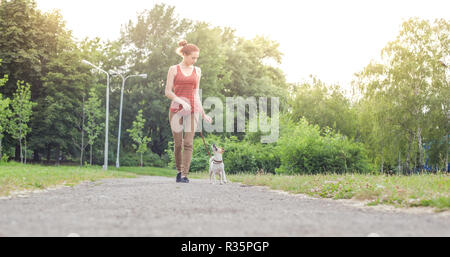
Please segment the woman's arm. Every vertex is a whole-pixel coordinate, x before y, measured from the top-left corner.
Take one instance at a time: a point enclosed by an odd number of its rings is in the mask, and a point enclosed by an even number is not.
[[[200,83],[201,75],[201,70],[202,69],[198,68],[198,81],[197,86],[195,90],[194,100],[197,104],[195,105],[199,106],[202,117],[202,120],[205,116],[205,113],[203,108],[202,103],[200,99],[199,92]]]
[[[179,103],[182,104],[184,109],[186,109],[186,107],[190,106],[189,103],[188,103],[177,96],[175,94],[173,91],[173,82],[176,75],[176,66],[171,66],[173,67],[170,67],[168,72],[166,84],[165,93],[166,97],[170,98],[169,99]]]

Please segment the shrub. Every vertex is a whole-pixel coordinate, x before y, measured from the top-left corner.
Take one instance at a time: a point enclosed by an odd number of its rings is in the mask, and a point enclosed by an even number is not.
[[[369,164],[366,152],[362,144],[350,140],[346,137],[327,129],[325,135],[321,135],[319,127],[308,124],[305,118],[297,123],[284,119],[282,133],[277,146],[279,150],[281,158],[281,164],[280,168],[276,169],[276,173],[301,174],[332,173],[357,172],[365,172],[369,170]]]
[[[232,174],[243,172],[248,173],[256,173],[256,170],[263,169],[267,172],[275,173],[275,168],[279,167],[280,163],[279,157],[276,153],[276,149],[273,145],[252,143],[246,140],[240,141],[235,136],[225,137],[209,134],[205,139],[206,144],[212,156],[213,154],[211,148],[212,144],[225,148],[225,152],[223,156],[226,172]],[[190,168],[190,171],[207,171],[209,167],[209,157],[201,137],[196,137],[194,140],[194,150]],[[169,142],[169,146],[166,151],[170,159],[169,166],[171,168],[175,168],[175,162],[173,152],[173,142]]]
[[[231,174],[240,173],[255,173],[261,169],[270,173],[305,174],[332,173],[357,172],[359,173],[369,171],[370,167],[365,148],[362,144],[353,141],[344,136],[333,132],[328,127],[321,133],[320,127],[311,125],[304,119],[299,122],[294,122],[284,115],[280,119],[280,137],[277,143],[267,144],[260,143],[260,133],[247,133],[241,141],[235,136],[220,136],[209,134],[205,139],[208,148],[212,155],[211,148],[212,143],[225,148],[225,152],[223,156],[226,172]],[[194,140],[194,148],[190,171],[207,171],[209,167],[209,157],[200,136],[196,136]],[[169,142],[169,146],[166,152],[169,159],[169,167],[175,168],[175,163],[173,151],[173,142]]]
[[[3,153],[1,160],[0,158],[0,163],[8,163],[9,157],[8,155],[4,154]]]

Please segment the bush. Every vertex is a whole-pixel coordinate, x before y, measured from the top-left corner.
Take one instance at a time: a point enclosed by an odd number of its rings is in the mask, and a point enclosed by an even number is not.
[[[213,156],[211,148],[212,144],[225,148],[225,152],[223,156],[226,172],[230,174],[241,173],[256,173],[257,170],[262,169],[267,172],[275,173],[275,169],[280,166],[280,159],[277,153],[274,145],[269,144],[253,143],[246,140],[240,141],[235,136],[227,137],[222,137],[215,135],[208,135],[205,139],[208,149]],[[194,140],[194,150],[190,168],[190,171],[207,171],[209,167],[209,157],[201,137],[196,137]],[[173,142],[169,142],[169,146],[166,151],[170,159],[169,166],[171,168],[175,168],[175,163],[173,151]]]
[[[311,125],[303,118],[299,123],[291,121],[287,116],[280,116],[280,138],[276,143],[268,144],[259,143],[261,133],[247,133],[240,141],[236,136],[223,137],[210,134],[205,139],[208,148],[212,155],[211,148],[212,143],[225,148],[225,152],[223,156],[226,172],[230,174],[241,173],[255,173],[261,169],[269,173],[306,174],[354,172],[361,173],[371,170],[365,149],[361,143],[357,143],[326,128],[322,136],[320,127]],[[194,140],[194,148],[190,171],[207,171],[209,167],[209,157],[201,138],[197,135]],[[169,168],[175,168],[175,163],[173,151],[173,142],[169,142],[169,146],[166,152],[169,157]]]
[[[9,157],[8,155],[4,154],[3,153],[1,160],[0,158],[0,163],[8,163]]]
[[[362,144],[351,141],[346,137],[339,134],[335,133],[328,129],[325,131],[325,135],[321,135],[319,126],[310,125],[304,118],[300,122],[296,123],[284,119],[282,133],[277,146],[279,150],[281,158],[281,164],[280,168],[276,169],[276,173],[301,174],[333,173],[356,172],[365,172],[369,170],[369,163],[365,149]]]

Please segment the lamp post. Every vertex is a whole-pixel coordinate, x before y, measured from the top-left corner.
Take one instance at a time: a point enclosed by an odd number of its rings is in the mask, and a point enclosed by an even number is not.
[[[117,73],[119,72],[110,71],[111,74],[115,75],[119,75],[122,79],[121,95],[120,100],[119,122],[118,139],[117,151],[116,160],[116,168],[119,168],[120,166],[119,160],[120,150],[120,146],[121,128],[122,113],[123,105],[123,94],[126,80],[131,77],[140,77],[145,79],[147,78],[147,74],[131,75],[124,77],[123,74]]]
[[[107,80],[106,99],[106,112],[105,131],[105,137],[104,156],[104,161],[103,170],[107,170],[108,168],[108,139],[109,119],[109,83],[110,79],[109,77],[109,73],[105,71],[97,66],[85,60],[82,60],[82,63],[89,65],[106,74],[107,76]]]

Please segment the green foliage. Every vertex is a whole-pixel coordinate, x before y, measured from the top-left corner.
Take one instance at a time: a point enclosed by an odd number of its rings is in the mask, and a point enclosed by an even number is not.
[[[232,28],[214,27],[204,22],[197,22],[177,17],[175,7],[158,4],[143,12],[123,27],[120,39],[110,42],[103,42],[97,38],[75,42],[59,11],[43,12],[37,9],[36,2],[31,0],[8,0],[0,4],[0,59],[4,60],[0,68],[0,157],[3,151],[13,157],[17,138],[28,141],[30,152],[37,161],[45,154],[48,160],[64,155],[73,160],[84,149],[84,133],[91,134],[90,146],[100,150],[100,143],[94,139],[104,136],[104,129],[94,129],[93,119],[84,121],[83,105],[89,94],[96,93],[95,126],[102,126],[105,92],[105,77],[80,62],[83,58],[99,65],[105,70],[114,69],[130,74],[148,73],[148,80],[129,79],[124,95],[123,117],[122,126],[130,129],[143,99],[148,103],[142,111],[143,127],[148,128],[150,151],[161,156],[170,144],[171,134],[168,118],[169,99],[163,93],[168,68],[182,60],[175,53],[178,40],[185,38],[201,48],[198,66],[202,68],[201,86],[203,99],[210,96],[220,97],[279,96],[281,113],[289,113],[295,123],[303,118],[323,129],[308,125],[292,125],[291,132],[298,135],[295,141],[283,134],[277,144],[266,145],[259,143],[260,133],[224,133],[222,139],[208,134],[207,140],[213,140],[226,148],[225,163],[234,172],[252,172],[262,168],[269,172],[335,172],[373,170],[365,164],[363,147],[349,139],[363,143],[371,162],[382,172],[396,168],[410,170],[415,167],[423,167],[425,159],[442,169],[448,162],[449,100],[448,65],[442,61],[449,56],[450,26],[448,20],[442,19],[431,22],[415,18],[405,21],[398,36],[383,49],[381,63],[370,62],[356,77],[353,86],[359,90],[352,101],[346,98],[336,85],[328,86],[313,76],[310,82],[288,85],[282,71],[268,63],[280,64],[282,56],[277,42],[263,36],[247,39],[236,36]],[[20,129],[5,130],[10,122],[18,124],[9,111],[18,80],[32,85],[30,101],[37,103],[25,126],[11,125]],[[116,89],[121,83],[114,77],[111,81],[110,104],[110,133],[116,136],[120,92]],[[207,170],[207,153],[200,138],[195,138],[192,170]],[[145,153],[148,144],[138,144],[131,134],[125,133],[122,138],[123,154],[133,156],[133,144],[138,153]],[[140,158],[152,162],[150,153]],[[110,142],[118,140],[112,135]],[[112,147],[109,156],[114,156]]]
[[[86,115],[87,119],[87,123],[84,127],[88,137],[88,143],[90,146],[90,165],[92,165],[92,149],[95,142],[100,133],[103,129],[106,123],[102,122],[104,115],[101,109],[101,101],[98,97],[94,88],[92,88],[89,93],[89,97],[86,103],[85,108]]]
[[[352,138],[356,137],[356,115],[351,107],[349,99],[347,99],[341,91],[338,85],[328,86],[319,79],[315,77],[310,77],[312,78],[311,82],[306,82],[292,85],[292,95],[290,99],[290,105],[292,109],[291,113],[294,121],[298,121],[302,118],[306,118],[311,124],[316,124],[322,128],[329,127],[334,129],[335,131]]]
[[[8,155],[4,154],[3,154],[0,159],[0,163],[8,163],[9,157]]]
[[[233,174],[239,172],[254,173],[260,169],[264,169],[265,171],[274,173],[276,168],[279,166],[279,157],[274,150],[274,146],[271,145],[255,144],[248,141],[239,141],[236,136],[227,137],[223,137],[211,134],[205,137],[206,144],[211,155],[213,156],[211,148],[212,144],[215,144],[219,147],[224,147],[225,151],[223,158],[227,173]],[[193,145],[194,149],[190,169],[192,171],[207,171],[209,167],[209,156],[201,137],[195,137]],[[169,146],[166,152],[169,159],[168,167],[175,168],[175,163],[173,149],[173,141],[169,141]]]
[[[133,121],[133,125],[131,129],[127,129],[131,137],[136,144],[133,144],[133,148],[137,151],[136,152],[141,154],[141,157],[140,166],[143,166],[143,155],[148,149],[148,144],[151,140],[151,138],[147,136],[144,135],[144,128],[145,120],[143,117],[143,109],[139,110],[139,111],[135,121]]]
[[[306,119],[302,118],[300,122],[296,123],[286,118],[282,118],[282,129],[280,138],[278,142],[277,150],[279,151],[281,162],[280,168],[275,170],[277,173],[298,174],[338,173],[353,172],[365,172],[369,171],[369,164],[367,159],[365,150],[362,144],[354,142],[346,137],[327,129],[325,135],[321,135],[320,128],[316,125],[310,125]]]
[[[31,131],[31,127],[28,126],[28,123],[32,114],[32,108],[37,104],[31,101],[31,93],[30,89],[31,85],[27,83],[25,85],[24,81],[17,81],[17,91],[13,94],[13,98],[11,104],[12,109],[11,118],[8,124],[8,131],[14,139],[18,140],[20,145],[20,152],[21,162],[23,162],[24,155],[22,149],[22,140],[26,138],[27,134]],[[26,147],[25,152],[26,154]]]
[[[224,164],[228,173],[232,174],[242,172],[251,173],[255,173],[262,168],[266,172],[274,173],[276,168],[280,166],[280,159],[275,150],[274,145],[269,144],[253,143],[247,140],[240,141],[234,136],[226,137],[208,136],[206,142],[212,155],[211,145],[215,144],[220,147],[224,147],[225,151],[223,156]],[[201,138],[196,138],[194,145],[200,151],[195,151],[194,157],[191,163],[192,170],[208,170],[209,164],[209,158]]]
[[[412,172],[412,168],[416,167],[420,169],[424,167],[426,154],[432,164],[437,164],[441,167],[447,167],[448,161],[448,134],[449,130],[448,115],[450,93],[449,88],[448,70],[442,60],[450,55],[450,23],[444,19],[436,20],[432,23],[426,20],[415,18],[405,21],[402,25],[402,29],[395,40],[388,43],[382,52],[382,63],[372,62],[357,75],[355,83],[359,88],[360,100],[356,106],[359,121],[358,125],[362,140],[369,147],[371,159],[384,170],[383,166],[396,166],[408,173]],[[424,144],[431,145],[431,149],[425,154]]]
[[[9,121],[9,117],[11,116],[11,111],[9,107],[10,103],[10,99],[8,98],[3,98],[3,96],[0,92],[0,161],[4,160],[3,159],[3,149],[2,140],[7,129]],[[4,75],[4,76],[0,81],[0,87],[4,86],[8,80],[8,75]],[[2,60],[0,58],[0,65],[1,67],[1,62]],[[5,158],[8,159],[7,155]]]
[[[30,89],[31,85],[22,81],[17,81],[17,89],[11,102],[12,111],[12,115],[11,119],[9,123],[9,131],[15,139],[22,140],[30,130],[28,123],[30,119],[32,112],[32,107],[36,104],[30,101],[31,97],[31,93]]]
[[[363,173],[371,170],[366,154],[366,150],[361,143],[355,142],[342,135],[333,132],[329,129],[325,131],[325,135],[321,135],[320,127],[311,125],[304,119],[297,123],[284,116],[281,125],[282,129],[280,139],[275,144],[263,144],[257,141],[258,133],[250,134],[241,140],[234,136],[227,137],[214,135],[208,135],[205,140],[209,150],[212,144],[226,148],[223,157],[227,172],[231,174],[242,173],[255,173],[261,169],[268,173],[309,174],[354,172]],[[201,138],[197,136],[194,140],[194,150],[190,169],[194,171],[204,171],[209,169],[209,157]],[[173,152],[173,142],[170,142],[167,151],[170,160],[169,167],[175,167]]]

